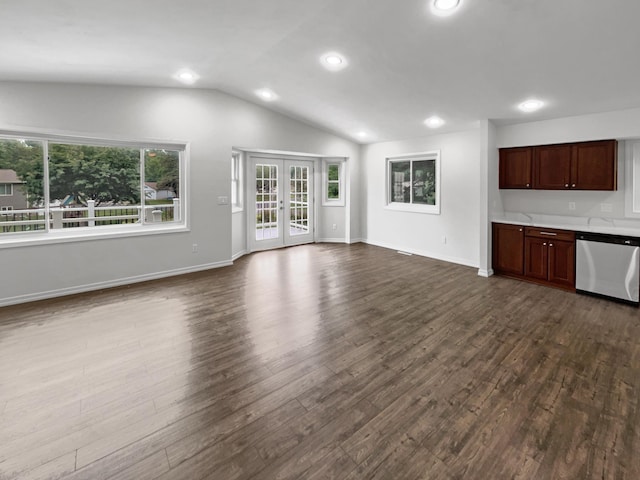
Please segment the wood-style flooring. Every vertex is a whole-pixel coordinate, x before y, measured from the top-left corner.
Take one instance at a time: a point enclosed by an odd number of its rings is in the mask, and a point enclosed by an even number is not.
[[[354,246],[318,244],[252,254],[225,268],[88,294],[0,309],[0,479],[201,479],[490,479],[640,479],[640,313],[632,307],[505,278],[480,278],[474,269],[360,244]]]

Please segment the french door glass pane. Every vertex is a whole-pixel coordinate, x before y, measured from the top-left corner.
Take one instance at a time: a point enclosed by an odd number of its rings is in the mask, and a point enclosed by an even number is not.
[[[289,208],[290,212],[289,229],[291,236],[304,235],[309,233],[309,223],[308,219],[309,209],[308,194],[307,196],[309,177],[309,167],[303,166],[291,166],[290,171],[290,189]]]
[[[256,211],[256,240],[265,240],[279,237],[278,224],[278,174],[277,165],[264,165],[260,164],[256,166],[256,197],[255,201]]]

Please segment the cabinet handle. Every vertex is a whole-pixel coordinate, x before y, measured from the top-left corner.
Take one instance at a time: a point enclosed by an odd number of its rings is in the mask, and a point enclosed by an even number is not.
[[[521,228],[518,230],[521,232],[524,230]]]
[[[543,246],[547,246],[547,243],[545,242],[544,241]]]
[[[527,188],[530,188],[530,184],[528,182],[526,185]]]
[[[557,236],[557,233],[548,232],[540,231],[539,233],[542,235],[553,236]]]
[[[569,184],[566,184],[564,185],[566,189],[567,188],[569,187]]]
[[[553,247],[553,244],[551,243],[548,245],[551,247]]]
[[[572,188],[575,188],[576,186],[575,182],[573,185],[572,183]]]

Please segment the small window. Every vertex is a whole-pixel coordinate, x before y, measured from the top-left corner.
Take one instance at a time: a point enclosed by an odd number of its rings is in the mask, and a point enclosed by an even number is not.
[[[1,208],[0,206],[0,211],[4,212],[8,212],[13,210],[13,206],[2,206]]]
[[[13,186],[14,185],[5,183],[6,184],[0,184],[0,196],[12,196],[13,194]]]
[[[439,176],[439,152],[428,152],[428,153],[392,158],[387,159],[388,181],[387,204],[391,209],[440,214],[439,199],[440,195]]]
[[[231,166],[231,198],[232,208],[235,210],[242,210],[242,155],[240,152],[232,151]]]
[[[323,206],[344,206],[344,192],[343,169],[345,163],[343,159],[325,159],[323,165]]]

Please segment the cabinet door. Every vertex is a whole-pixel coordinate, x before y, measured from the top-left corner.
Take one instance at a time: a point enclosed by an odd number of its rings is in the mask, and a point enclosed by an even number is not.
[[[532,147],[523,147],[521,148],[508,148],[500,149],[499,154],[499,189],[527,189],[532,187]]]
[[[586,190],[617,190],[617,143],[614,139],[609,141],[587,142],[574,144],[572,154],[572,180],[571,187],[575,189]]]
[[[572,149],[571,145],[551,145],[534,147],[533,156],[533,186],[537,189],[566,189],[570,188],[571,182],[571,169]]]
[[[564,286],[571,287],[575,287],[575,242],[551,240],[548,245],[549,257],[549,282]]]
[[[525,237],[525,276],[536,279],[546,281],[548,278],[548,241],[544,239],[532,237]]]
[[[522,275],[524,270],[524,228],[520,226],[494,223],[493,226],[493,239],[492,243],[493,257],[493,268],[496,272],[509,274]]]

